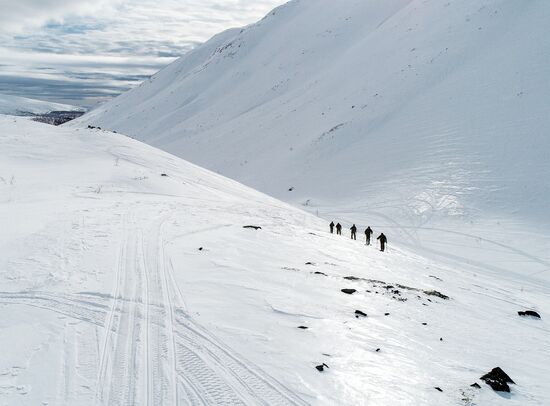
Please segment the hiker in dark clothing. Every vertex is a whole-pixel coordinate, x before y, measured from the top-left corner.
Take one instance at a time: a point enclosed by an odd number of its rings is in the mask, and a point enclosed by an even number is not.
[[[334,231],[334,226],[335,226],[334,222],[331,222],[329,226],[330,228],[330,233],[332,234]]]
[[[373,234],[373,230],[372,230],[369,225],[365,231],[366,241],[366,245],[370,245],[370,243],[371,235]]]
[[[379,237],[376,239],[380,241],[380,251],[384,252],[385,251],[385,247],[387,243],[387,239],[385,235],[382,232]]]
[[[351,239],[356,240],[356,233],[357,229],[354,223],[350,229],[351,231]]]
[[[336,226],[337,235],[341,235],[341,231],[342,227],[340,223],[337,223]]]

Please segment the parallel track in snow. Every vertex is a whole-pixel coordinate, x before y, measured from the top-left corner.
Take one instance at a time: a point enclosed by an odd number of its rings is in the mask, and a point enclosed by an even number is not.
[[[290,390],[249,362],[242,359],[192,319],[186,310],[183,296],[176,283],[171,259],[166,256],[164,230],[170,217],[169,212],[145,212],[133,211],[123,215],[119,252],[114,274],[114,286],[111,296],[89,292],[72,295],[65,295],[43,292],[0,293],[0,303],[29,305],[57,312],[69,317],[104,328],[103,339],[97,350],[97,376],[95,384],[95,404],[112,406],[127,405],[236,405],[253,404],[276,405],[306,405],[303,401]]]

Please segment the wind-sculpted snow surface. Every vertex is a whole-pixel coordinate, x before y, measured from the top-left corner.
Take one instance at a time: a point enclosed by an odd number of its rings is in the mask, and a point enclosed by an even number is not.
[[[343,236],[330,235],[324,221],[239,184],[124,136],[97,129],[56,128],[22,119],[0,116],[0,345],[0,404],[35,405],[335,405],[446,405],[538,405],[550,403],[547,378],[550,353],[548,345],[550,304],[547,287],[510,277],[495,279],[470,267],[455,267],[429,260],[391,243],[386,253]],[[497,394],[479,378],[498,365],[514,379],[509,395]],[[542,319],[518,316],[518,311],[537,310]],[[476,381],[482,388],[469,387]]]
[[[547,207],[550,196],[550,117],[548,103],[550,92],[550,1],[485,0],[451,0],[445,1],[399,0],[375,1],[353,0],[295,0],[275,10],[263,20],[244,29],[225,32],[173,63],[137,88],[96,109],[79,121],[123,132],[186,159],[328,218],[335,217],[361,226],[374,225],[386,230],[390,241],[398,241],[420,253],[461,266],[478,265],[478,271],[548,281],[550,276],[550,212]]]

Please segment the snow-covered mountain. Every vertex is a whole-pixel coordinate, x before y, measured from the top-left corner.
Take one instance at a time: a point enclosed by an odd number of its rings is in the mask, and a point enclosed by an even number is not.
[[[340,0],[293,0],[249,27],[227,31],[181,58],[138,87],[59,129],[19,118],[0,117],[0,347],[0,394],[0,404],[141,405],[259,404],[380,405],[550,405],[550,387],[548,383],[550,291],[550,143],[549,139],[550,5],[547,1],[485,0]],[[384,253],[348,237],[352,222],[389,235],[389,250]],[[498,365],[512,378],[511,393],[495,392],[478,378]],[[346,236],[330,235],[327,224],[332,219],[343,222]],[[270,197],[213,172],[229,176],[275,197]],[[543,319],[517,315],[527,309],[538,311]],[[88,125],[114,130],[152,145],[144,143]],[[177,156],[214,170],[201,169]]]
[[[11,115],[40,115],[49,113],[55,111],[72,111],[83,112],[85,109],[75,106],[51,102],[4,94],[0,94],[0,114]]]
[[[512,271],[522,278],[550,278],[550,212],[547,207],[550,196],[550,80],[550,1],[460,0],[440,1],[408,0],[367,1],[363,0],[296,0],[278,8],[253,26],[224,32],[165,68],[145,83],[82,117],[80,124],[92,124],[122,132],[284,200],[300,205],[329,219],[336,218],[366,226],[371,223],[388,231],[391,239],[427,255],[494,272],[495,276]]]
[[[547,287],[506,273],[497,278],[472,266],[456,267],[430,260],[393,244],[385,254],[345,236],[330,235],[325,221],[246,187],[122,135],[96,129],[58,128],[18,118],[0,116],[0,387],[0,404],[26,405],[178,405],[263,404],[276,405],[541,405],[550,403],[548,385],[550,304]],[[515,381],[510,394],[495,392],[478,378],[498,365]],[[518,310],[537,309],[543,319],[519,317]],[[326,364],[322,373],[314,367]],[[347,295],[341,289],[356,289]]]

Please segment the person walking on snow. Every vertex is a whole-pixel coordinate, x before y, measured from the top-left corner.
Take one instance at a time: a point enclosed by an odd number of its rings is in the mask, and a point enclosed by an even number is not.
[[[356,233],[357,229],[354,223],[350,229],[351,231],[351,239],[356,240]]]
[[[385,235],[382,232],[379,237],[376,239],[380,241],[380,251],[384,252],[385,251],[385,247],[387,243],[387,239]]]
[[[334,230],[334,226],[335,226],[334,222],[332,221],[329,226],[330,228],[330,233],[333,234]]]
[[[366,241],[366,245],[370,245],[371,235],[373,234],[373,230],[372,230],[369,225],[365,231]]]
[[[337,235],[341,235],[341,231],[342,227],[340,223],[337,223],[336,226]]]

